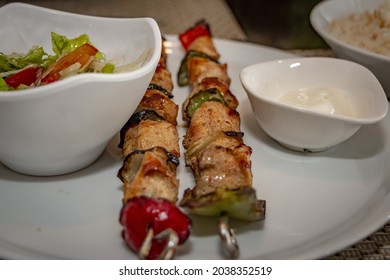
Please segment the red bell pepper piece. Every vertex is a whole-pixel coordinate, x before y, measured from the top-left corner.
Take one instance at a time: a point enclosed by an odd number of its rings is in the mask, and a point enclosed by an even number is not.
[[[38,72],[41,69],[38,67],[32,66],[27,68],[26,68],[13,75],[6,78],[5,77],[5,81],[7,85],[16,89],[21,85],[24,85],[29,86],[36,81]]]
[[[88,43],[86,43],[79,47],[73,51],[67,54],[58,60],[48,74],[43,77],[41,81],[42,84],[47,84],[59,80],[61,76],[60,73],[63,70],[76,63],[80,63],[82,68],[86,62],[88,62],[91,56],[95,56],[98,51],[95,47]]]
[[[178,245],[182,244],[189,238],[192,223],[189,217],[182,212],[175,205],[168,201],[164,200],[160,200],[142,196],[138,196],[128,201],[123,207],[120,213],[120,222],[123,227],[122,236],[126,243],[133,251],[138,252],[146,236],[148,229],[153,229],[154,234],[156,235],[168,228],[172,229],[177,233],[179,240]],[[146,259],[157,259],[162,252],[166,245],[166,240],[153,240],[151,249]]]
[[[211,36],[211,34],[209,26],[206,21],[200,21],[192,27],[187,30],[183,33],[179,35],[179,38],[185,50],[188,50],[189,47],[192,42],[196,39],[201,36]]]

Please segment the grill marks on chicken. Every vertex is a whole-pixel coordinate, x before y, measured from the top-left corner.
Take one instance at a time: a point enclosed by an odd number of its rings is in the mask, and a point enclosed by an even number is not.
[[[166,199],[175,204],[177,200],[179,182],[176,176],[176,167],[180,153],[178,139],[177,125],[178,105],[171,100],[173,85],[170,72],[164,68],[166,65],[166,56],[163,55],[152,79],[151,83],[139,105],[134,113],[121,131],[121,141],[119,145],[122,149],[123,155],[125,159],[122,167],[118,175],[123,182],[124,202],[136,196],[142,195]]]
[[[191,50],[200,52],[206,54],[211,57],[218,60],[220,57],[220,55],[216,49],[214,45],[210,36],[200,36],[198,37],[192,41],[188,48],[189,52]],[[207,32],[210,32],[209,28]]]
[[[206,145],[197,151],[190,150],[187,155],[186,163],[194,172],[196,183],[192,193],[196,196],[200,196],[210,194],[217,188],[232,189],[251,186],[252,182],[251,165],[250,161],[251,149],[243,143],[242,134],[238,133],[233,133],[227,134],[223,133],[219,133],[210,137],[211,139],[205,139]]]
[[[137,196],[144,196],[161,199],[165,199],[171,202],[176,202],[177,198],[177,192],[179,184],[179,181],[176,177],[176,168],[177,162],[171,158],[168,152],[162,147],[157,146],[147,150],[136,150],[126,156],[123,167],[120,170],[118,174],[119,178],[124,182],[124,193],[123,200],[127,201]]]
[[[182,62],[178,75],[180,85],[190,85],[190,94],[183,104],[183,119],[189,124],[182,143],[185,150],[186,165],[192,169],[196,185],[191,189],[186,189],[180,205],[197,214],[213,216],[217,216],[226,213],[233,217],[244,220],[252,221],[265,219],[265,200],[257,200],[255,191],[252,187],[251,157],[252,149],[243,142],[243,134],[240,130],[240,116],[236,109],[239,103],[229,88],[230,80],[227,70],[227,64],[221,64],[218,60],[220,56],[213,43],[208,24],[202,21],[180,35],[180,39],[187,52]]]
[[[188,65],[189,73],[188,77],[190,82],[190,87],[194,87],[200,83],[201,83],[203,79],[209,77],[213,77],[218,78],[222,82],[226,84],[230,84],[230,79],[227,73],[227,64],[221,64],[206,58],[193,56],[195,57],[188,59]]]
[[[199,142],[209,135],[213,135],[221,131],[233,131],[240,132],[240,117],[238,112],[223,104],[219,102],[211,101],[206,101],[196,110],[192,117],[188,128],[186,133],[184,137],[183,144],[184,148],[187,149]]]
[[[178,193],[179,181],[176,175],[180,157],[179,140],[177,129],[178,106],[172,99],[173,84],[170,73],[166,68],[167,55],[163,44],[160,60],[149,86],[137,108],[120,132],[120,142],[118,146],[122,151],[124,160],[122,166],[118,172],[118,177],[123,183],[123,206],[119,220],[124,228],[122,235],[127,245],[142,258],[153,259],[172,257],[177,245],[184,243],[189,236],[191,227],[191,220],[174,205],[178,199]],[[159,234],[168,234],[167,238],[161,238]],[[172,245],[172,241],[168,242],[168,238],[176,241],[176,245]],[[151,232],[153,239],[149,238]],[[145,241],[148,245],[143,247]],[[145,248],[149,249],[145,254]]]
[[[224,99],[229,107],[235,110],[238,106],[239,105],[238,101],[234,95],[231,92],[229,88],[229,83],[223,81],[215,77],[206,77],[199,83],[195,85],[193,89],[191,94],[184,104],[184,107],[188,99],[192,99],[191,98],[194,94],[198,92],[207,90],[212,88],[216,89],[222,94]]]

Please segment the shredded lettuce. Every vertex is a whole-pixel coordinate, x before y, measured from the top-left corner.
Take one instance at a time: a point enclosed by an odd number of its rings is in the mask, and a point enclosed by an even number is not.
[[[8,91],[10,88],[6,83],[2,77],[0,77],[0,91]]]
[[[6,72],[15,70],[22,69],[27,66],[32,64],[41,66],[45,66],[52,61],[51,60],[45,51],[40,47],[34,46],[25,54],[14,53],[7,55],[0,53],[0,72]]]
[[[14,90],[14,88],[7,85],[6,78],[16,74],[31,66],[35,66],[41,70],[43,74],[39,76],[34,84],[36,86],[40,85],[41,78],[45,76],[62,57],[74,51],[87,43],[93,45],[88,35],[84,33],[74,38],[68,38],[65,36],[51,31],[52,54],[46,53],[43,47],[34,46],[26,53],[17,53],[5,54],[0,51],[0,91]],[[107,61],[105,55],[98,51],[93,58],[91,56],[89,63],[85,64],[83,69],[75,68],[76,63],[74,63],[68,67],[60,71],[62,77],[69,76],[83,72],[106,73],[114,73],[131,71],[136,69],[141,66],[146,61],[150,54],[150,50],[148,48],[141,56],[134,61],[125,65],[117,66],[119,63],[114,62],[115,60]]]
[[[115,68],[115,66],[113,64],[109,63],[107,63],[107,65],[106,63],[102,69],[102,73],[113,73]]]
[[[86,43],[91,43],[88,34],[83,34],[75,38],[69,39],[65,36],[58,34],[54,32],[51,32],[52,50],[53,48],[54,55],[50,55],[45,52],[42,47],[34,46],[25,54],[14,53],[7,55],[0,52],[0,72],[7,72],[22,69],[29,65],[38,65],[36,66],[47,68],[50,64],[55,62],[60,56],[68,53],[74,50],[82,45]]]
[[[80,36],[73,38],[70,39],[63,35],[58,34],[54,32],[51,32],[51,36],[52,46],[53,51],[56,55],[56,59],[57,58],[62,55],[65,54],[72,52],[72,51],[86,43],[88,43],[92,44],[91,40],[87,34],[81,34]],[[103,54],[99,51],[95,56],[99,59],[103,58]]]
[[[86,43],[91,43],[89,36],[87,34],[83,34],[77,37],[70,39],[63,35],[58,34],[54,32],[51,32],[51,36],[52,46],[53,51],[56,55],[58,57],[64,54],[70,53],[72,51]]]

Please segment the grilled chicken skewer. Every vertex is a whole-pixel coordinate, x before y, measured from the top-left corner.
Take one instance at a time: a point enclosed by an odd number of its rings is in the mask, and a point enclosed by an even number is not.
[[[124,205],[121,211],[120,222],[124,228],[122,236],[131,249],[139,254],[140,258],[152,259],[172,257],[176,246],[182,244],[190,235],[191,220],[174,205],[178,199],[178,191],[179,181],[176,176],[176,170],[179,163],[180,151],[178,141],[177,124],[178,106],[172,99],[173,85],[171,75],[166,66],[167,55],[163,44],[160,60],[148,89],[136,110],[122,129],[120,133],[120,142],[118,147],[122,149],[124,160],[123,165],[118,172],[118,176],[123,183],[123,201]]]
[[[192,169],[196,184],[194,188],[185,190],[183,198],[180,202],[181,206],[196,214],[212,216],[223,216],[223,224],[226,225],[226,217],[232,217],[247,221],[257,221],[265,219],[265,201],[256,199],[256,193],[252,186],[251,157],[252,149],[243,142],[243,134],[240,130],[240,116],[236,109],[239,102],[229,89],[230,81],[227,71],[227,64],[219,63],[220,55],[214,46],[208,24],[202,21],[181,34],[179,38],[186,52],[178,73],[178,82],[180,86],[189,85],[191,91],[183,106],[183,119],[188,122],[188,128],[183,140],[183,145],[186,150],[185,155],[186,165]]]

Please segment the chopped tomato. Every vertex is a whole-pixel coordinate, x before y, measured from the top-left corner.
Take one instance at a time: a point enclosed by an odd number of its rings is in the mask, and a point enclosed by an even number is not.
[[[63,70],[76,63],[80,63],[81,68],[89,61],[91,56],[95,56],[98,51],[95,47],[88,43],[81,46],[73,51],[67,54],[58,60],[48,74],[43,77],[41,81],[42,84],[47,84],[59,80],[61,76],[60,73]]]
[[[196,39],[201,36],[211,36],[209,25],[204,21],[201,21],[198,23],[193,27],[187,30],[183,33],[179,35],[179,38],[185,50],[188,50],[189,47],[192,42]]]
[[[16,89],[21,85],[24,85],[29,86],[36,81],[38,72],[41,69],[38,67],[33,66],[26,68],[19,72],[13,75],[6,78],[5,77],[5,81],[7,85]]]

